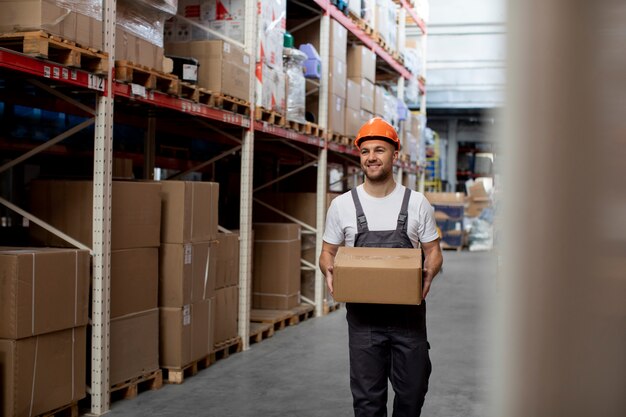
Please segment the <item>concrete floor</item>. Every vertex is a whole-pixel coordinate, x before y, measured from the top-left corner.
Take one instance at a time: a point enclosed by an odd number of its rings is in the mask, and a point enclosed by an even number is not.
[[[271,417],[276,416],[331,417],[348,417],[353,415],[348,374],[347,326],[345,320],[345,307],[323,318],[311,319],[278,332],[271,338],[252,346],[248,351],[232,355],[187,380],[181,385],[166,385],[160,390],[142,393],[136,399],[119,401],[112,404],[111,417],[136,416]],[[444,271],[437,279],[428,300],[428,325],[433,371],[422,417],[484,417],[487,413],[487,395],[490,372],[488,359],[490,308],[494,300],[495,290],[493,264],[489,255],[484,253],[444,252]]]

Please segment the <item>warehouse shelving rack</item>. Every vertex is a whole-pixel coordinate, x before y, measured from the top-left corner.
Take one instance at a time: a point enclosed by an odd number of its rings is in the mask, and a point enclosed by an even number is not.
[[[91,386],[88,391],[91,398],[91,415],[103,415],[110,409],[109,350],[111,223],[111,201],[113,146],[114,102],[144,106],[147,110],[143,161],[145,178],[150,178],[158,161],[155,157],[156,109],[192,118],[233,145],[207,161],[192,163],[188,161],[177,165],[182,172],[178,176],[206,167],[233,153],[241,153],[240,204],[240,292],[239,331],[244,347],[248,348],[251,291],[252,227],[252,207],[255,202],[254,193],[305,168],[296,169],[265,184],[253,186],[255,137],[272,138],[310,158],[305,167],[317,167],[317,216],[315,228],[294,218],[290,220],[302,225],[305,230],[316,235],[316,257],[320,254],[328,184],[327,170],[329,153],[356,163],[358,153],[353,147],[329,142],[326,138],[303,134],[240,114],[233,113],[155,91],[150,91],[114,81],[115,29],[116,0],[103,0],[104,52],[108,53],[108,71],[104,74],[96,74],[0,48],[0,78],[15,77],[26,79],[36,87],[67,103],[59,111],[91,116],[84,121],[40,145],[13,147],[12,151],[25,152],[15,159],[0,166],[0,175],[39,153],[51,153],[56,144],[90,126],[94,125],[93,168],[93,243],[91,249],[33,216],[6,199],[0,197],[0,203],[30,221],[43,227],[77,247],[89,250],[93,257],[92,300]],[[323,65],[328,65],[330,18],[339,21],[354,36],[377,53],[380,62],[398,75],[398,93],[402,94],[403,80],[413,75],[370,38],[349,19],[327,0],[314,0],[305,5],[309,7],[317,5],[321,13],[321,54]],[[255,56],[256,34],[256,0],[246,0],[245,47],[250,56]],[[327,71],[320,85],[319,126],[325,129],[328,119],[328,76]],[[318,317],[323,311],[324,280],[317,266],[305,263],[305,267],[316,271],[315,307]],[[399,0],[403,8],[400,17],[401,25],[407,12],[425,34],[425,26],[405,0]],[[250,66],[250,115],[254,115],[254,59]],[[95,110],[75,96],[77,92],[95,94]],[[408,163],[399,163],[396,168],[401,178],[403,172],[415,172],[418,168]],[[90,152],[78,152],[79,157],[91,156]],[[422,94],[426,90],[421,83]]]

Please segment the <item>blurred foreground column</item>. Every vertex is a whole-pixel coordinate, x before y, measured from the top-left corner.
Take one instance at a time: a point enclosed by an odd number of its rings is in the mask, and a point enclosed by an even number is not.
[[[572,417],[583,416],[622,417],[626,415],[626,2],[622,0],[509,0],[508,95],[505,129],[501,133],[505,143],[504,188],[505,199],[503,261],[499,282],[502,305],[498,363],[502,370],[496,394],[496,416],[501,417]]]

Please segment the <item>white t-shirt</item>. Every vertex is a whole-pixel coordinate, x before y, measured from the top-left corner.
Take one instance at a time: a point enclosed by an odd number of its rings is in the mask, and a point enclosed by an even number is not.
[[[378,231],[395,230],[405,191],[405,186],[397,184],[394,191],[388,195],[382,198],[373,197],[366,193],[362,184],[356,188],[367,221],[369,231]],[[323,240],[329,244],[339,245],[345,242],[345,246],[354,246],[355,236],[357,232],[356,215],[356,209],[350,192],[346,192],[333,200],[328,210]],[[422,193],[411,191],[408,209],[408,235],[414,247],[418,247],[420,241],[426,243],[436,240],[438,236],[433,208]]]

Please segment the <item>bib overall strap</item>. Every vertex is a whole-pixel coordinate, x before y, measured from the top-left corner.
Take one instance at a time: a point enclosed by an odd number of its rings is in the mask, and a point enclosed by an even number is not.
[[[357,189],[356,187],[351,190],[351,194],[355,205],[356,210],[357,224],[357,232],[360,233],[369,232],[367,221],[361,204],[357,193]]]
[[[409,188],[406,188],[397,222],[397,230],[406,232],[408,228],[407,224],[408,212],[408,208],[411,191]]]

